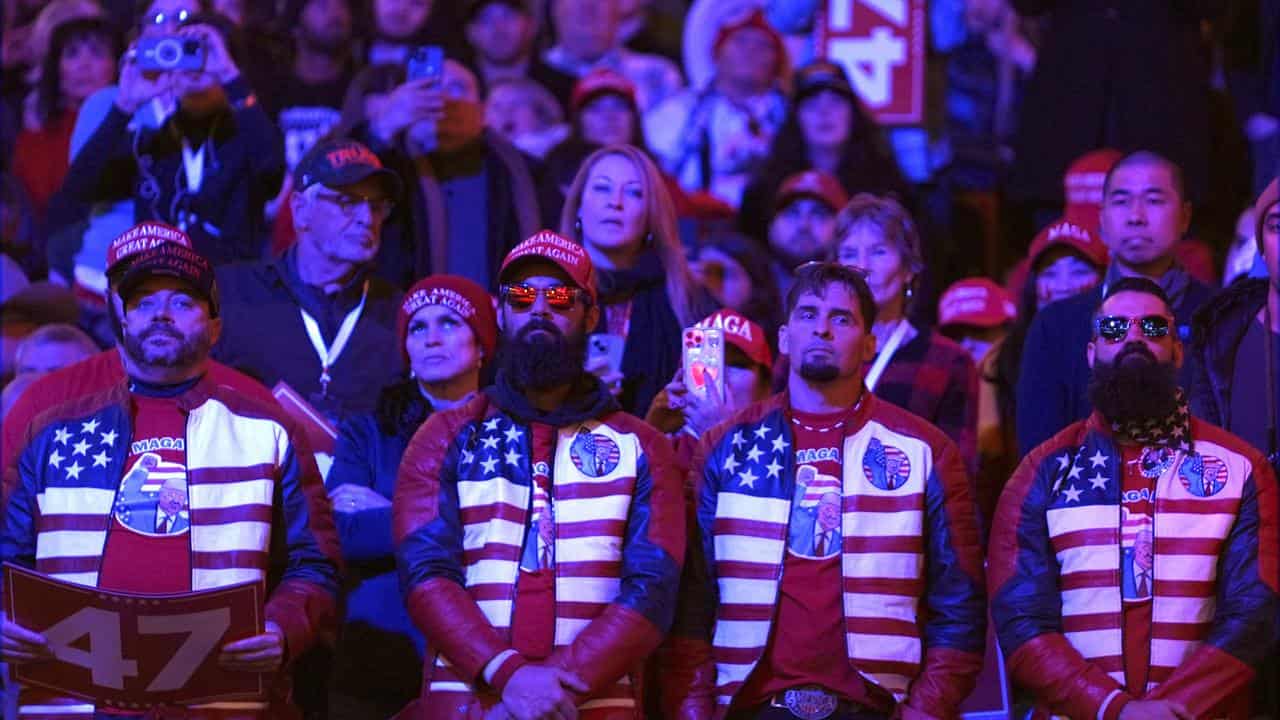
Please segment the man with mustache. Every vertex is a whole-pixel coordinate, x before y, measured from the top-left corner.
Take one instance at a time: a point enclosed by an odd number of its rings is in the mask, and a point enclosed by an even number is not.
[[[663,677],[664,717],[772,720],[795,717],[838,719],[955,717],[956,708],[972,689],[983,660],[985,629],[982,559],[975,507],[963,461],[955,445],[937,427],[873,396],[864,386],[864,365],[875,355],[875,301],[860,273],[833,262],[801,267],[787,298],[787,323],[779,332],[779,351],[791,358],[787,391],[749,407],[705,435],[694,460],[696,533],[682,594],[682,610],[670,642],[672,660]]]
[[[1111,263],[1101,284],[1092,289],[1038,310],[1026,337],[1017,384],[1017,438],[1020,452],[1024,455],[1071,423],[1089,416],[1092,401],[1087,390],[1091,372],[1082,351],[1091,339],[1091,319],[1110,287],[1123,277],[1145,277],[1157,283],[1169,297],[1176,338],[1181,341],[1189,340],[1192,315],[1211,298],[1214,290],[1189,276],[1175,261],[1175,247],[1189,228],[1192,207],[1185,197],[1182,169],[1168,159],[1148,151],[1137,151],[1118,160],[1105,177],[1099,220],[1101,237],[1110,252]],[[1190,364],[1181,371],[1180,382],[1189,388],[1192,377]]]
[[[823,259],[828,255],[834,240],[835,216],[848,200],[848,195],[835,177],[821,170],[809,170],[787,177],[781,185],[774,203],[774,214],[768,225],[767,234],[768,247],[773,260],[771,267],[780,293],[785,295],[791,284],[795,268],[806,262]]]
[[[1034,694],[1043,711],[1059,715],[1127,720],[1214,717],[1247,718],[1255,670],[1277,639],[1278,531],[1275,475],[1261,454],[1235,435],[1191,417],[1176,375],[1184,357],[1167,295],[1154,281],[1137,277],[1115,280],[1094,318],[1094,334],[1086,353],[1092,372],[1088,393],[1095,411],[1036,448],[1017,469],[1003,493],[994,518],[989,554],[991,613],[1012,677]]]
[[[159,224],[143,224],[114,241],[108,253],[112,320],[119,343],[120,373],[96,357],[54,373],[32,387],[44,403],[39,414],[25,414],[27,432],[15,451],[5,446],[4,522],[0,558],[75,584],[131,593],[184,593],[267,579],[265,633],[222,646],[217,660],[225,670],[278,674],[319,639],[335,617],[338,590],[337,541],[319,473],[307,452],[300,451],[294,425],[263,391],[208,358],[221,327],[218,291],[210,264],[192,249],[185,233]],[[11,664],[47,661],[53,652],[45,637],[4,619],[0,655]],[[248,717],[279,717],[288,702],[288,682],[274,682],[269,705],[244,710]],[[22,705],[50,705],[48,694],[24,687]],[[71,376],[89,375],[78,391],[56,392],[76,388]],[[248,532],[238,519],[247,517],[261,528]],[[144,477],[127,471],[145,467]]]
[[[591,261],[579,243],[543,230],[516,246],[503,261],[499,275],[501,336],[495,384],[460,407],[434,415],[416,432],[403,458],[393,502],[393,527],[399,568],[409,614],[428,641],[421,699],[411,713],[418,718],[629,720],[641,714],[640,678],[645,661],[671,626],[685,545],[682,482],[665,436],[619,409],[608,389],[584,369],[587,333],[600,320]]]

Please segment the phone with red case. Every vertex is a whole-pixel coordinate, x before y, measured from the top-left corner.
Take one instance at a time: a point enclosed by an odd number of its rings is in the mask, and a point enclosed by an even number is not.
[[[706,328],[692,327],[684,330],[683,357],[683,365],[685,386],[689,392],[705,396],[709,390],[714,390],[719,398],[724,398],[724,338],[723,331],[717,328]]]

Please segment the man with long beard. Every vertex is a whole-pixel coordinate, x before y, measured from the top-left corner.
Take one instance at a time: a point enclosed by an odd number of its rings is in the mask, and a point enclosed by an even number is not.
[[[606,387],[584,369],[587,333],[599,320],[591,260],[578,243],[544,230],[512,249],[500,270],[499,366],[494,386],[458,408],[432,416],[415,434],[402,461],[393,504],[393,528],[408,613],[428,640],[421,700],[408,717],[629,720],[640,714],[642,665],[671,625],[684,550],[683,486],[665,437],[619,409]]]
[[[981,550],[974,503],[959,450],[939,429],[916,416],[876,398],[864,386],[864,366],[875,354],[875,302],[864,278],[836,262],[802,266],[787,297],[787,324],[779,330],[779,352],[791,358],[787,391],[749,407],[704,435],[693,465],[698,546],[690,553],[678,624],[670,642],[672,663],[663,675],[664,716],[692,719],[779,720],[793,717],[832,720],[951,718],[973,687],[982,663],[985,627]]]
[[[1078,718],[1116,719],[1248,718],[1254,668],[1275,644],[1277,634],[1278,534],[1275,476],[1260,452],[1228,432],[1191,417],[1176,378],[1184,350],[1173,332],[1173,313],[1164,291],[1151,280],[1133,277],[1115,280],[1096,314],[1087,356],[1093,373],[1088,392],[1095,411],[1034,450],[1020,465],[1003,493],[994,519],[989,555],[991,614],[1013,678],[1033,692],[1043,711]]]
[[[6,450],[4,510],[0,558],[79,585],[131,593],[185,593],[262,579],[268,583],[264,633],[224,645],[217,660],[224,669],[274,675],[314,644],[334,619],[338,591],[337,542],[320,477],[308,453],[297,447],[292,423],[282,411],[208,358],[220,328],[218,294],[211,265],[191,248],[188,236],[173,228],[144,224],[116,240],[109,252],[113,325],[120,343],[120,374],[97,357],[72,366],[33,386],[45,404],[39,413],[23,415],[30,421],[15,458]],[[47,638],[4,619],[2,658],[12,664],[46,661],[54,655]],[[290,691],[282,673],[273,684],[271,703],[242,713],[250,717],[280,717]],[[89,373],[91,385],[69,394],[55,394],[52,389],[74,387],[68,376]],[[22,705],[51,704],[38,690],[23,688]],[[67,713],[93,715],[93,706],[81,704]],[[201,706],[197,713],[217,714],[216,706]],[[128,470],[147,467],[143,479]]]

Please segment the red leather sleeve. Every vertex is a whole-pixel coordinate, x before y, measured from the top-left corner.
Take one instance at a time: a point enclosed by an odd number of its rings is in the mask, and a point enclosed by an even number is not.
[[[1155,700],[1170,700],[1180,703],[1195,717],[1208,717],[1221,703],[1235,698],[1249,687],[1255,675],[1253,669],[1230,654],[1210,644],[1203,644],[1176,669],[1168,679],[1150,692],[1144,699]]]
[[[575,674],[589,686],[587,697],[612,683],[634,669],[657,648],[662,639],[662,633],[640,613],[615,603],[610,605],[578,634],[571,644],[554,653],[546,663],[567,670]]]
[[[958,717],[956,710],[960,704],[972,691],[976,677],[981,671],[983,656],[944,647],[936,647],[927,649],[922,671],[912,683],[904,705],[914,711],[917,717],[953,718]]]
[[[660,692],[663,717],[679,720],[710,720],[714,712],[715,669],[709,644],[704,641],[679,635],[669,635],[659,652]]]
[[[1096,666],[1088,662],[1060,633],[1045,633],[1022,644],[1008,659],[1008,667],[1011,677],[1020,684],[1032,690],[1039,701],[1054,712],[1074,718],[1096,718],[1105,703],[1110,711],[1118,703],[1133,699],[1108,675]]]
[[[410,615],[431,646],[438,649],[461,676],[479,682],[486,664],[509,646],[493,627],[467,591],[455,582],[444,578],[432,578],[420,583],[410,591],[406,604]]]

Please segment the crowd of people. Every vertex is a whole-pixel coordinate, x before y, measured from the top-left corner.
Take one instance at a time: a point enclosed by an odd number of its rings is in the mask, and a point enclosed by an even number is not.
[[[3,486],[0,558],[75,584],[133,593],[184,593],[261,580],[268,589],[262,633],[221,647],[224,670],[274,674],[262,702],[183,708],[214,717],[553,719],[692,718],[953,718],[973,689],[992,636],[1004,654],[1018,712],[1115,720],[1280,716],[1280,505],[1275,476],[1280,459],[1280,6],[1276,2],[930,1],[928,121],[919,127],[881,127],[847,68],[822,53],[824,3],[807,0],[151,0],[10,0],[4,7],[2,274]],[[11,665],[50,660],[50,639],[5,617],[0,655]],[[25,686],[16,700],[22,717],[90,717],[104,709]],[[706,337],[723,338],[721,362],[690,361]]]

